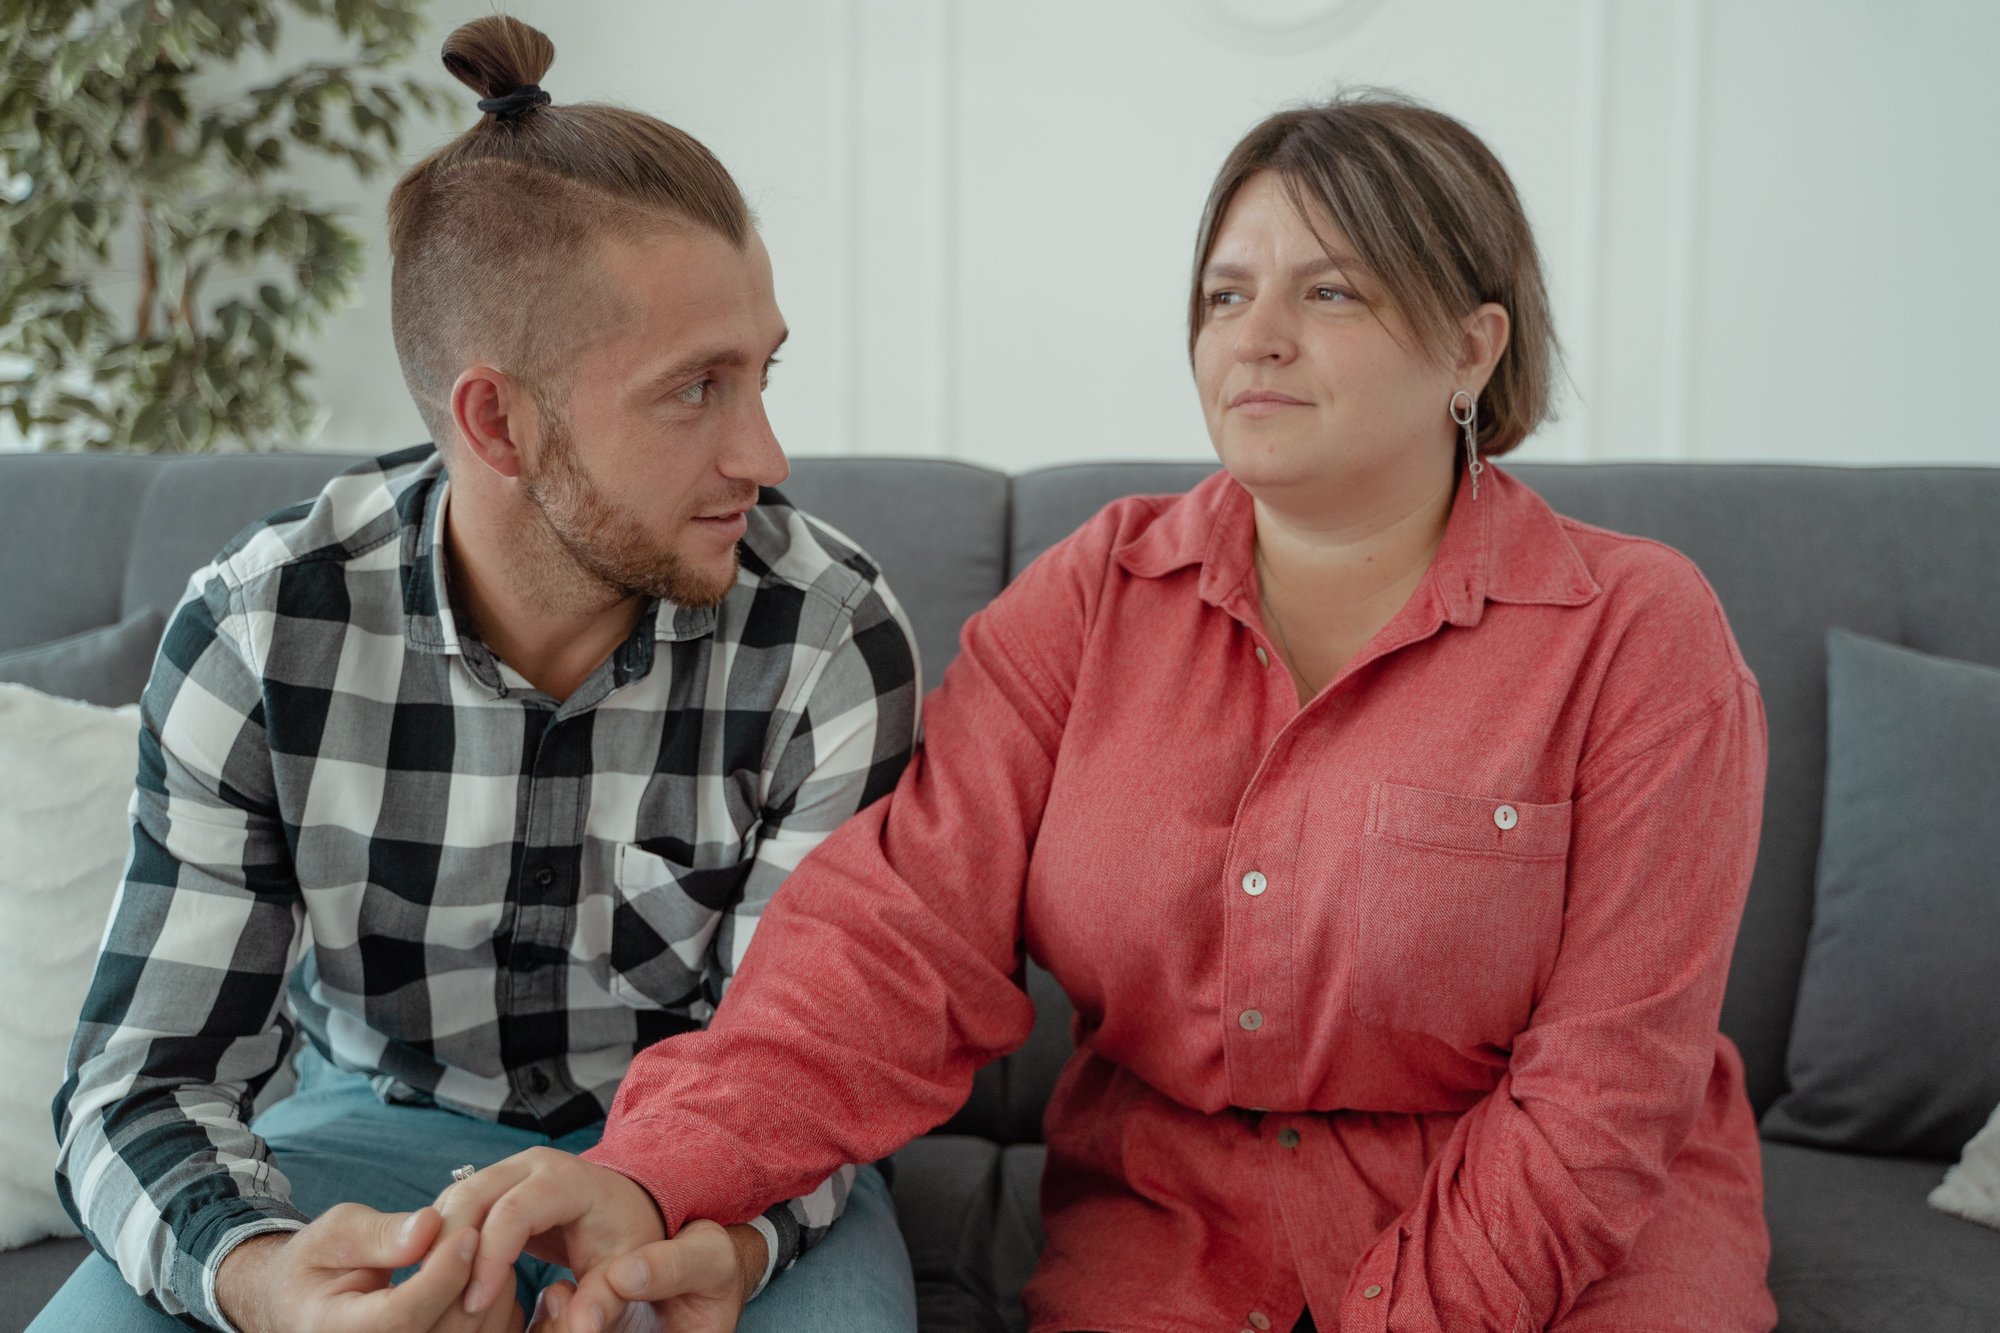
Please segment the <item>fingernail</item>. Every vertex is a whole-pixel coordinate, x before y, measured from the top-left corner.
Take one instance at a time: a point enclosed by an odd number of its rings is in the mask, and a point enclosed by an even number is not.
[[[601,1333],[603,1326],[603,1313],[593,1304],[585,1306],[581,1319],[584,1333]]]
[[[482,1284],[473,1281],[466,1290],[463,1305],[464,1310],[469,1314],[475,1314],[479,1312],[483,1296],[483,1289]]]
[[[550,1289],[542,1293],[541,1299],[546,1306],[551,1317],[559,1320],[564,1313],[566,1306],[566,1298],[560,1290]]]
[[[461,1259],[470,1262],[476,1256],[479,1237],[476,1231],[468,1230],[460,1240],[458,1246],[458,1253]]]
[[[400,1226],[397,1233],[397,1243],[402,1244],[407,1243],[415,1234],[420,1215],[420,1213],[412,1213],[406,1217]]]
[[[649,1275],[646,1263],[636,1255],[628,1255],[615,1262],[609,1274],[616,1285],[624,1292],[642,1290],[647,1283]]]

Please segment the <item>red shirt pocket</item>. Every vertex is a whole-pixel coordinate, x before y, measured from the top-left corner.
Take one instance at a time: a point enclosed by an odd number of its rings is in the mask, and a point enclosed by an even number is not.
[[[1366,1025],[1428,1033],[1459,1047],[1508,1046],[1525,1025],[1559,943],[1571,818],[1571,803],[1539,804],[1505,797],[1446,793],[1378,781],[1371,789],[1363,855],[1349,1008]]]

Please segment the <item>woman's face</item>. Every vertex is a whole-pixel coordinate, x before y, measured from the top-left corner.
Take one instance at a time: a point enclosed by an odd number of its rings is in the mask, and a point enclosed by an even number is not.
[[[1266,170],[1245,180],[1227,209],[1200,279],[1206,317],[1195,342],[1194,372],[1211,440],[1226,470],[1261,499],[1286,491],[1299,500],[1361,488],[1389,493],[1436,485],[1451,467],[1456,433],[1447,408],[1454,390],[1483,386],[1485,366],[1474,383],[1426,354],[1374,275],[1360,265],[1345,237],[1323,217],[1316,230],[1300,217],[1276,174]]]

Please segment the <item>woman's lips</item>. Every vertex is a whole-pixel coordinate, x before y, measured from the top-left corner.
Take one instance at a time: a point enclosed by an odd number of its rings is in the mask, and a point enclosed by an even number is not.
[[[1303,401],[1277,391],[1265,390],[1249,390],[1238,394],[1230,402],[1230,409],[1252,417],[1263,417],[1270,416],[1291,408],[1310,405]]]

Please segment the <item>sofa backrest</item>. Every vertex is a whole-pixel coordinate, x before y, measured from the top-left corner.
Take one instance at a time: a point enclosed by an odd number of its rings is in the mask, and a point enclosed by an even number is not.
[[[1566,515],[1665,541],[1691,556],[1716,588],[1765,696],[1772,735],[1763,845],[1731,976],[1722,1025],[1744,1050],[1753,1102],[1760,1110],[1784,1088],[1783,1058],[1810,919],[1825,753],[1824,631],[1836,625],[1931,652],[2000,666],[2000,469],[1525,464],[1513,470]],[[312,493],[352,459],[325,454],[195,457],[0,455],[0,651],[94,628],[149,606],[169,610],[190,573],[248,521]],[[799,459],[784,490],[794,502],[849,534],[881,563],[917,627],[927,683],[937,684],[964,620],[1030,560],[1117,496],[1185,490],[1211,469],[1197,464],[1105,464],[1048,469],[1016,477],[940,460]],[[1027,1048],[987,1069],[954,1126],[1008,1142],[1038,1140],[1041,1110],[1069,1044],[1067,1002],[1046,975],[1031,969],[1029,983],[1041,1016]]]

